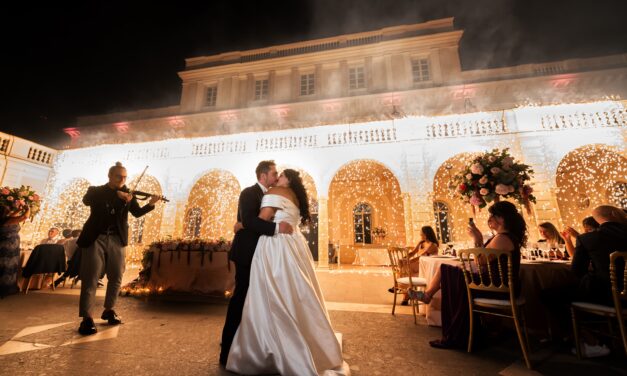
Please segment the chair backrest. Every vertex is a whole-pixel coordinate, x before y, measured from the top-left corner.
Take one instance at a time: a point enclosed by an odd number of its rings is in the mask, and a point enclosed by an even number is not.
[[[617,252],[612,253],[610,256],[610,276],[612,289],[612,293],[615,306],[619,309],[622,307],[621,300],[627,300],[627,252]],[[620,269],[622,269],[622,287],[620,281]]]
[[[512,273],[513,267],[512,256],[511,252],[487,248],[472,248],[458,251],[459,257],[462,264],[462,268],[469,295],[472,290],[477,290],[497,292],[510,294],[511,299],[514,299],[514,287],[518,280],[519,276]],[[508,261],[505,263],[500,261],[504,259]]]
[[[410,272],[408,251],[407,248],[401,247],[388,247],[388,253],[393,274],[395,280],[402,277],[411,277]]]

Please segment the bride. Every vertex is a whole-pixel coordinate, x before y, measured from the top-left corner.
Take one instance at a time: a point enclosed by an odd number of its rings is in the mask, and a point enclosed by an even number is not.
[[[310,219],[307,194],[298,171],[287,169],[280,174],[276,187],[270,189],[263,198],[259,218],[277,223],[287,221],[295,228],[294,233],[260,237],[251,265],[250,285],[243,309],[242,319],[230,349],[226,369],[241,374],[321,375],[349,375],[350,371],[342,358],[341,348],[332,328],[321,291],[313,267],[313,260],[306,240],[298,229],[299,222],[305,223]]]

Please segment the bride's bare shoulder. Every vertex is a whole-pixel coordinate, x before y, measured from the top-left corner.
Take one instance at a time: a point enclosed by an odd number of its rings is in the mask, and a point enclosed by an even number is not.
[[[282,196],[287,198],[291,198],[293,194],[291,189],[286,187],[273,187],[268,190],[266,194],[272,194]]]

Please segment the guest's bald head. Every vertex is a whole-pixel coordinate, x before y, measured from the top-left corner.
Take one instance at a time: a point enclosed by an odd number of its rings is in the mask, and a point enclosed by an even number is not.
[[[597,207],[592,211],[592,215],[595,220],[600,224],[607,222],[616,222],[621,223],[627,225],[627,215],[623,210],[613,206],[607,205],[602,205]]]

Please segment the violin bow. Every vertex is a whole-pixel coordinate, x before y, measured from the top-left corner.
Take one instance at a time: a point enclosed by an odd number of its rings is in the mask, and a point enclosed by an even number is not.
[[[142,172],[139,177],[136,181],[133,188],[129,191],[130,194],[134,194],[133,193],[137,188],[140,182],[145,174],[146,171],[149,166],[147,165]],[[129,205],[130,203],[130,202],[126,204]]]

